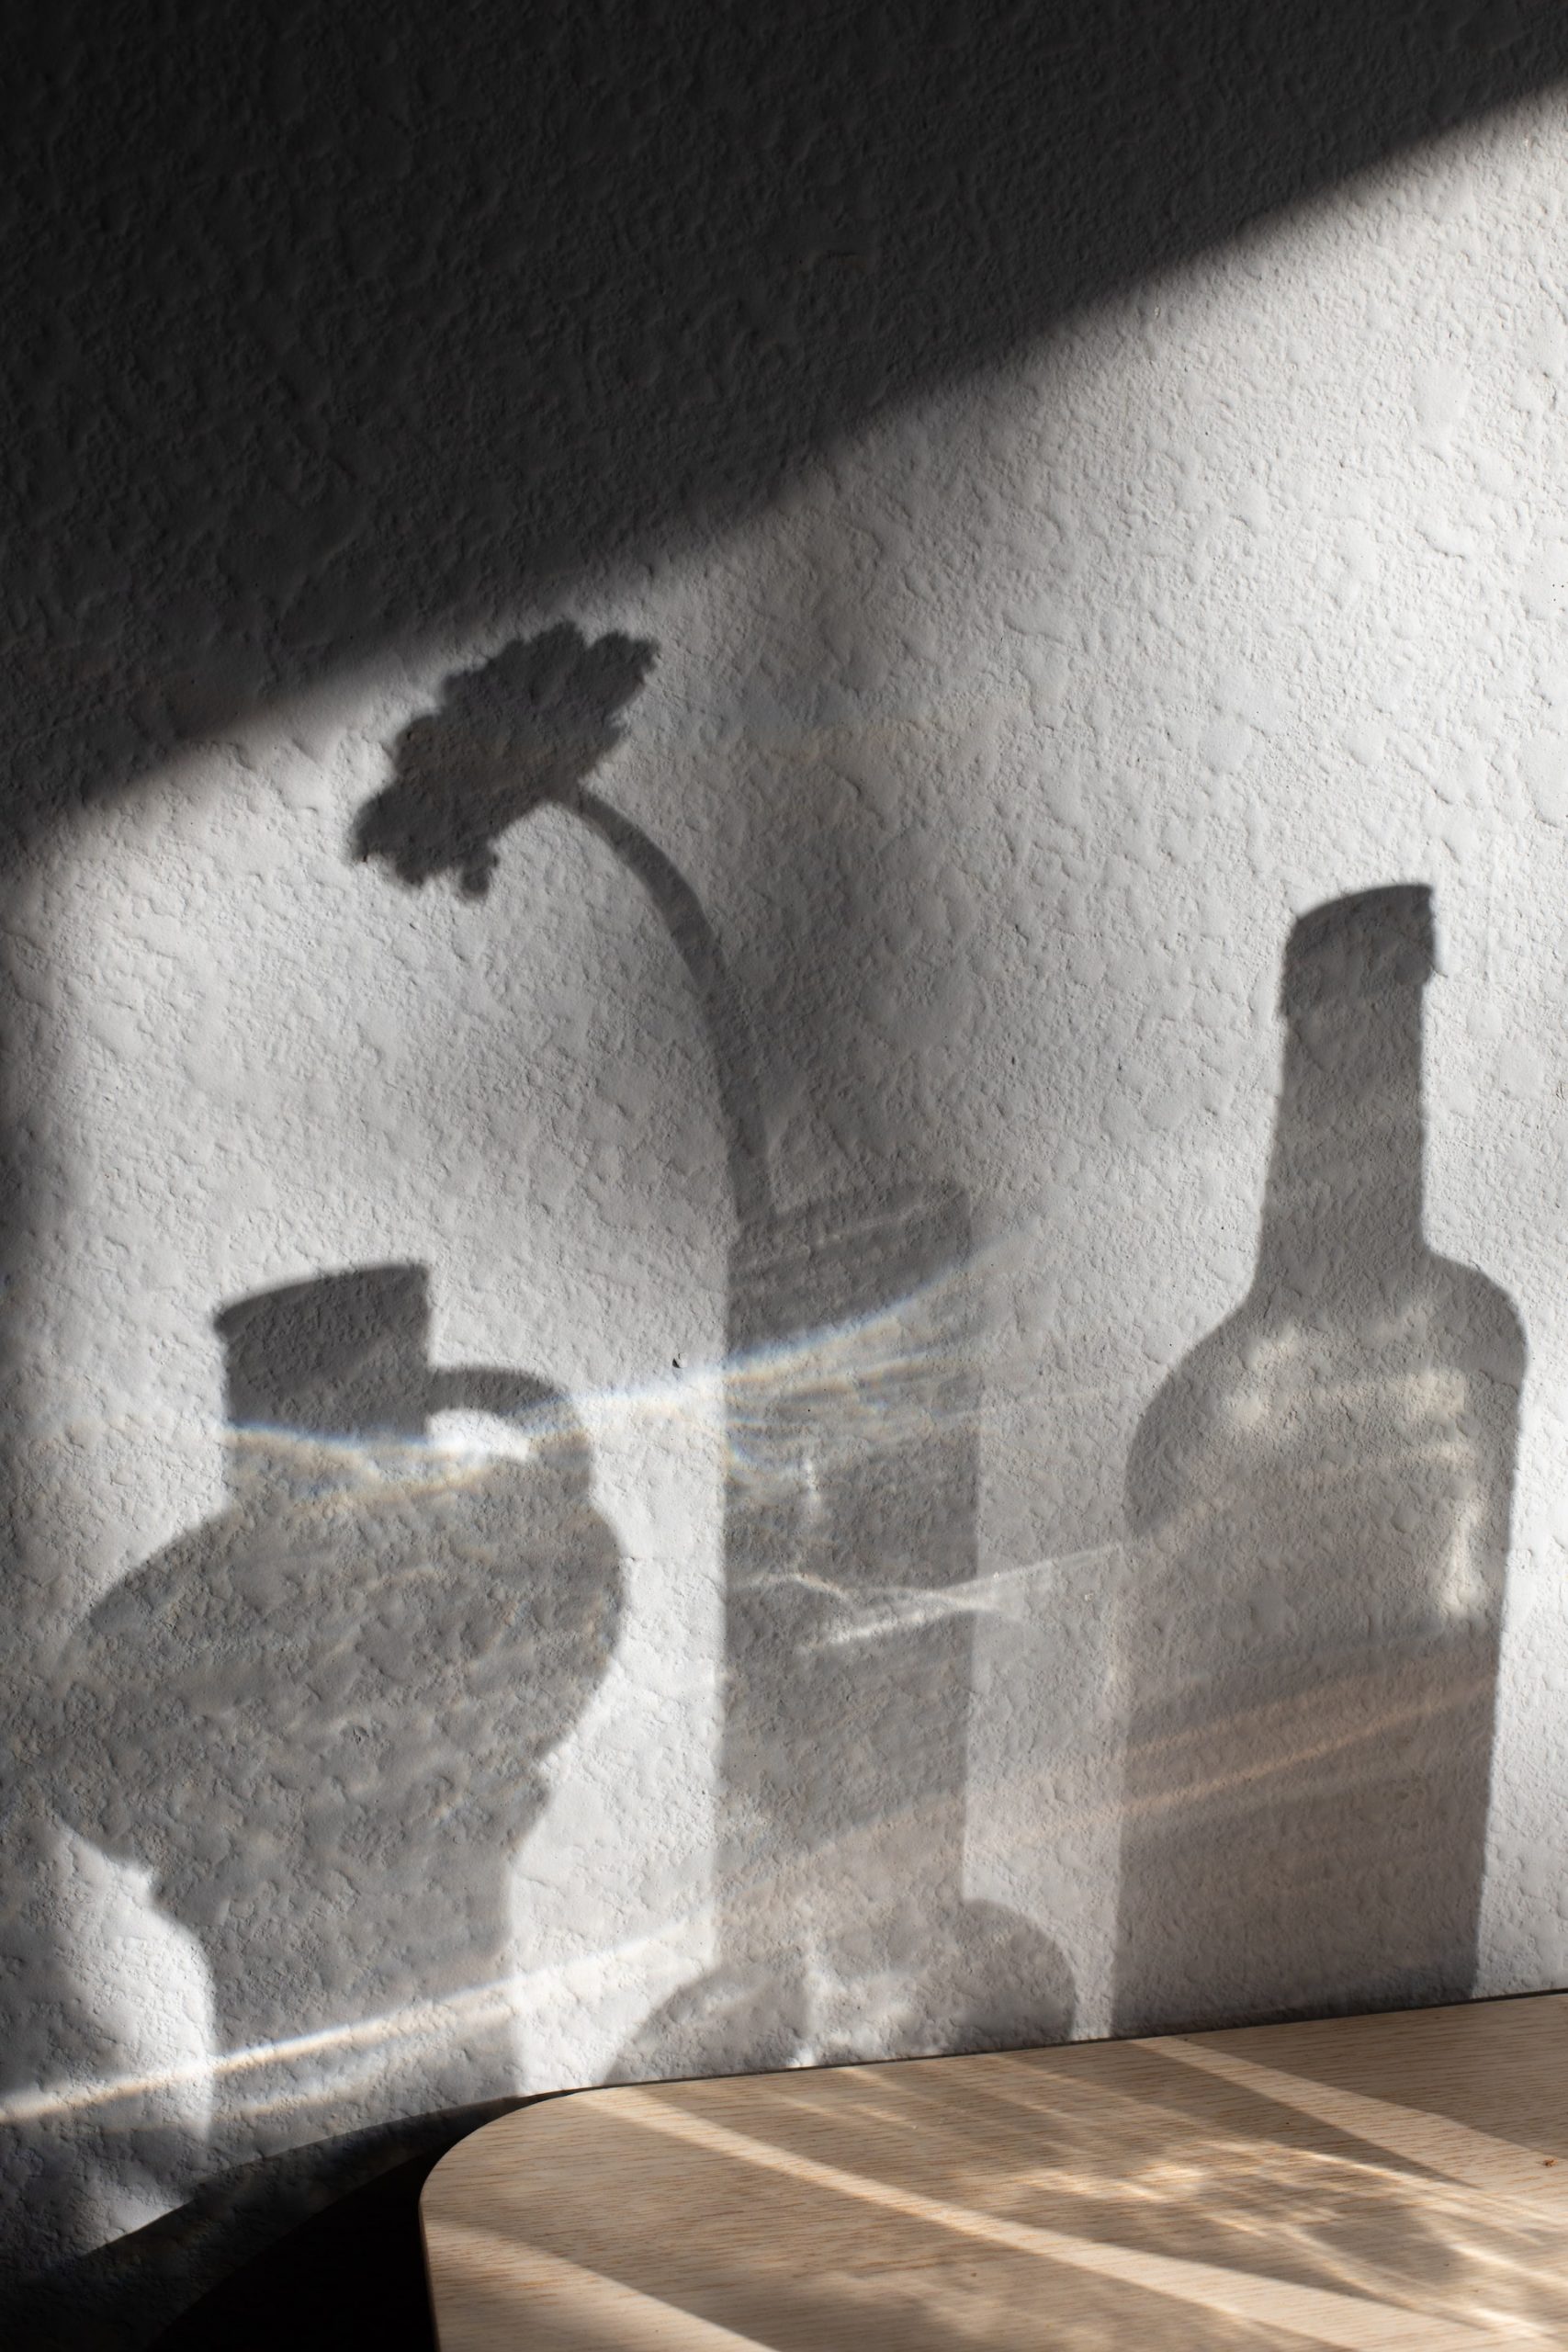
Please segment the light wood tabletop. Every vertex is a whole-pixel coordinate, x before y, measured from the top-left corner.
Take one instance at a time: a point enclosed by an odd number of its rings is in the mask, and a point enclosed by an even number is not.
[[[1472,2352],[1494,2346],[1568,2346],[1568,1994],[1438,2009],[1129,2041],[574,2093],[524,2109],[479,2131],[443,2159],[423,2191],[423,2222],[441,2352],[736,2352],[747,2345],[793,2352],[976,2352],[976,2346],[1210,2352],[1277,2346]]]

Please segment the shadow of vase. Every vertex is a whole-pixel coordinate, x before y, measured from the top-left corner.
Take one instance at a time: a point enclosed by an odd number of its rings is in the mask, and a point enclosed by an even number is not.
[[[620,1616],[618,1547],[592,1502],[589,1444],[566,1399],[532,1375],[502,1368],[431,1366],[427,1274],[419,1264],[355,1269],[242,1300],[217,1318],[226,1354],[230,1502],[222,1513],[170,1545],[105,1596],[73,1638],[62,1662],[51,1794],[61,1816],[92,1841],[150,1870],[156,1901],[199,1939],[211,1971],[220,2042],[217,2144],[231,2158],[511,2091],[517,2073],[509,1994],[509,1862],[544,1801],[540,1767],[573,1724],[607,1668]],[[432,1439],[430,1416],[463,1413],[466,1443]]]

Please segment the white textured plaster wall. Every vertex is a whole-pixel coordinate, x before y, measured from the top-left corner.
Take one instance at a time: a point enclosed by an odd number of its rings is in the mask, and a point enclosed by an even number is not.
[[[723,1698],[726,1282],[732,1220],[712,1071],[691,985],[645,894],[579,823],[552,810],[505,834],[489,896],[403,888],[346,850],[356,812],[387,782],[389,745],[457,671],[559,621],[653,641],[658,657],[593,786],[663,846],[701,898],[751,1006],[779,1201],[958,1187],[979,1235],[952,1329],[981,1325],[976,1575],[964,1883],[1054,1942],[1072,1974],[1076,2034],[1112,2028],[1125,1713],[1123,1633],[1139,1577],[1124,1493],[1129,1448],[1159,1383],[1248,1290],[1280,1080],[1279,974],[1292,920],[1328,899],[1389,883],[1431,887],[1440,962],[1425,997],[1427,1227],[1433,1247],[1502,1286],[1527,1335],[1476,1990],[1509,1992],[1568,1977],[1562,1480],[1568,1317],[1562,1266],[1568,818],[1563,242],[1568,107],[1552,94],[1393,162],[1100,307],[986,374],[874,424],[723,540],[570,584],[482,641],[439,641],[262,711],[39,850],[10,950],[28,1019],[14,1084],[19,1118],[57,1175],[22,1284],[32,1561],[58,1644],[133,1567],[221,1506],[224,1431],[217,1309],[273,1283],[398,1259],[430,1267],[434,1361],[518,1366],[574,1400],[625,1582],[614,1660],[547,1764],[548,1802],[510,1854],[509,2082],[535,2089],[601,2079],[650,2013],[721,1954],[712,1902]],[[283,2103],[244,2066],[212,2073],[213,1999],[198,1939],[161,1911],[144,1869],[54,1826],[34,1949],[39,2002],[95,2021],[97,2068],[50,2073],[13,2103],[18,2133],[78,2150],[80,2243],[132,2225],[199,2172],[209,2133],[227,2157],[387,2111],[377,2033],[314,2055]],[[897,1821],[910,1750],[887,1745],[883,1798]],[[893,2007],[875,2048],[921,2046]],[[156,2080],[105,2109],[103,2084]]]

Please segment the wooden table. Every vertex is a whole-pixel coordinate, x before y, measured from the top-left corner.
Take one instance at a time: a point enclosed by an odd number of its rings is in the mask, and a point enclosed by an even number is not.
[[[746,2346],[799,2352],[975,2352],[976,2346],[1203,2352],[1279,2346],[1471,2352],[1499,2346],[1568,2346],[1568,1994],[1459,2007],[1114,2043],[578,2093],[521,2109],[475,2133],[434,2169],[422,2204],[441,2352],[734,2352]]]

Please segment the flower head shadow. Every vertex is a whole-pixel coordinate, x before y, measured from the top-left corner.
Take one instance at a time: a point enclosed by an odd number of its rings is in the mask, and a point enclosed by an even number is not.
[[[447,676],[437,708],[411,721],[394,743],[392,780],[359,810],[350,841],[356,860],[379,860],[411,888],[451,873],[464,897],[484,898],[497,866],[501,836],[544,807],[566,809],[599,838],[649,896],[696,989],[713,1055],[734,1205],[741,1228],[755,1229],[773,1214],[756,1053],[746,1011],[706,911],[678,866],[640,826],[590,788],[589,779],[622,740],[621,716],[651,671],[657,648],[615,631],[589,641],[574,625],[561,622],[532,639],[515,641],[479,667]]]
[[[657,650],[651,643],[613,632],[589,642],[574,626],[564,622],[530,639],[515,641],[480,667],[447,677],[439,707],[412,720],[397,741],[392,780],[360,810],[352,835],[357,859],[380,859],[412,888],[449,872],[465,896],[483,897],[498,864],[498,842],[504,832],[545,806],[577,807],[584,781],[621,741],[620,715],[646,681]]]

